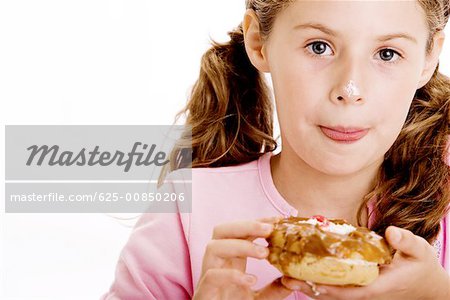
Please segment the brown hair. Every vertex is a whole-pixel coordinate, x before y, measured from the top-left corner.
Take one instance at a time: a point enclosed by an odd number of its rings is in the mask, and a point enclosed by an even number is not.
[[[273,108],[269,89],[262,74],[250,62],[245,49],[241,24],[229,33],[230,41],[226,43],[212,42],[212,46],[202,57],[199,77],[192,90],[189,101],[184,109],[177,114],[176,120],[183,114],[187,114],[186,125],[193,131],[187,130],[174,148],[170,156],[170,165],[161,173],[160,184],[168,171],[186,167],[216,167],[234,165],[251,161],[267,152],[276,150],[277,144],[273,137]],[[444,161],[447,155],[447,145],[449,133],[450,103],[450,79],[439,73],[437,67],[431,79],[423,88],[417,90],[406,121],[400,135],[387,153],[379,172],[377,185],[365,198],[358,211],[358,219],[360,224],[362,212],[368,199],[376,196],[376,220],[371,229],[383,234],[388,225],[394,225],[407,229],[431,242],[436,238],[440,228],[440,221],[447,212],[449,201],[448,181],[449,177],[449,167]],[[267,39],[277,14],[290,4],[291,0],[246,0],[246,8],[254,10],[259,20],[262,39]],[[417,0],[425,11],[430,31],[430,36],[427,52],[431,50],[434,33],[444,29],[449,17],[449,0]]]

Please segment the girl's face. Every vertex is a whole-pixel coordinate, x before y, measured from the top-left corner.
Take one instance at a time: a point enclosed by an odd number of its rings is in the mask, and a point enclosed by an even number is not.
[[[429,78],[424,78],[424,70],[427,61],[426,50],[428,31],[424,11],[416,1],[296,1],[278,15],[269,38],[262,48],[267,64],[267,72],[271,73],[279,121],[282,135],[283,151],[294,153],[310,166],[324,173],[337,175],[350,174],[371,166],[379,166],[385,154],[397,138],[403,125],[416,90],[424,85]],[[359,139],[347,142],[358,137],[359,133],[344,135],[325,128],[333,128],[338,131],[364,129],[366,134]],[[352,88],[349,84],[350,80],[355,84]],[[355,92],[346,91],[346,87]]]

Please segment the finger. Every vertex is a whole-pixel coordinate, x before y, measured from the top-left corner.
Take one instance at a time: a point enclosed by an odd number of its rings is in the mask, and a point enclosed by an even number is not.
[[[386,230],[386,237],[390,245],[395,249],[399,251],[404,256],[416,258],[421,258],[426,256],[431,246],[429,244],[426,240],[419,236],[413,234],[411,231],[397,227],[393,226],[389,226]]]
[[[284,286],[281,282],[281,278],[278,278],[275,280],[270,284],[266,286],[255,294],[255,299],[262,300],[279,299],[283,299],[290,295],[292,291]]]
[[[214,256],[227,259],[230,258],[245,258],[249,257],[260,258],[264,258],[268,256],[269,252],[268,248],[264,246],[256,244],[246,240],[236,239],[221,239],[219,240],[210,240],[207,245],[205,256],[208,255]]]
[[[281,282],[284,286],[293,291],[300,291],[311,298],[317,299],[315,298],[319,295],[317,295],[317,292],[321,293],[319,292],[321,291],[313,290],[311,286],[304,281],[303,280],[299,280],[285,276],[281,278]]]
[[[363,299],[374,299],[375,297],[374,289],[370,286],[343,286],[321,285],[317,285],[316,288],[320,293],[320,297],[318,299],[352,300]]]
[[[236,239],[222,239],[218,240],[210,240],[207,245],[203,261],[203,269],[204,271],[211,268],[218,268],[223,267],[226,260],[234,258],[244,258],[251,257],[259,259],[263,259],[267,257],[269,253],[269,251],[267,247],[250,242],[251,241]]]
[[[225,239],[236,238],[245,239],[251,237],[255,238],[258,237],[268,237],[273,229],[273,225],[269,223],[265,222],[255,221],[236,221],[234,222],[221,224],[216,226],[213,231],[212,239]]]
[[[270,217],[265,217],[257,219],[257,221],[261,222],[266,223],[274,224],[278,222],[282,219],[284,219],[284,217],[282,216],[277,216],[273,217],[274,216]]]
[[[277,216],[273,217],[273,216],[271,217],[266,217],[257,219],[256,221],[263,223],[267,223],[273,225],[278,222],[285,217],[281,216]],[[250,241],[254,241],[259,236],[250,236],[247,238],[246,239]],[[269,235],[273,232],[274,226],[272,226],[270,231]],[[268,235],[263,236],[266,237],[268,237]]]
[[[388,268],[392,268],[392,264],[384,266],[380,266],[380,274],[377,279],[368,285],[364,286],[349,285],[345,286],[329,285],[317,284],[316,289],[321,292],[321,295],[326,295],[327,297],[319,298],[320,299],[327,299],[328,296],[331,299],[344,299],[348,300],[365,299],[374,299],[381,295],[385,295],[390,292],[394,291],[398,287],[400,283],[398,282],[399,276],[387,278],[384,273],[388,272]]]
[[[256,283],[257,279],[254,275],[244,273],[238,270],[232,269],[209,269],[200,280],[197,289],[196,293],[192,299],[215,299],[221,288],[227,287],[233,284],[239,285],[244,289],[249,289],[252,285]]]
[[[293,279],[293,278],[286,277],[282,279],[282,283],[287,287],[293,290],[300,291],[309,297],[314,299],[329,300],[343,300],[372,299],[372,290],[374,289],[367,287],[335,286],[327,285],[323,285],[310,283],[300,280]]]

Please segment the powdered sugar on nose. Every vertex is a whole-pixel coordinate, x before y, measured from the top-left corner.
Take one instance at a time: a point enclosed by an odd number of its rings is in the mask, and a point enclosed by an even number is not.
[[[348,97],[355,96],[359,96],[360,94],[360,92],[358,88],[353,80],[350,80],[347,85],[346,85],[344,89]]]

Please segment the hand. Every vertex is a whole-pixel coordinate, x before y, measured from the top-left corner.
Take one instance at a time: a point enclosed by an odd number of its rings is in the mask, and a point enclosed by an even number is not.
[[[247,257],[253,257],[259,259],[264,259],[268,256],[269,252],[267,248],[253,243],[256,238],[260,237],[264,238],[269,236],[273,229],[273,224],[280,218],[267,218],[254,221],[240,221],[222,224],[214,227],[212,239],[208,244],[203,258],[202,269],[202,273],[197,288],[193,297],[194,300],[207,299],[278,299],[282,299],[288,296],[292,291],[281,284],[280,278],[258,291],[251,290],[251,286],[257,282],[256,276],[245,273],[247,260]]]
[[[374,282],[367,286],[361,287],[343,287],[323,285],[316,285],[316,289],[320,292],[320,296],[314,296],[311,288],[303,281],[296,280],[291,278],[286,278],[282,281],[285,286],[294,289],[299,289],[310,297],[316,299],[322,299],[326,300],[330,299],[338,300],[342,299],[351,300],[369,299],[378,300],[396,299],[401,300],[411,300],[415,299],[425,300],[429,299],[438,300],[450,299],[450,277],[440,264],[437,258],[433,247],[424,239],[407,230],[391,226],[386,231],[386,237],[390,245],[397,250],[391,264],[380,267],[380,275]]]

